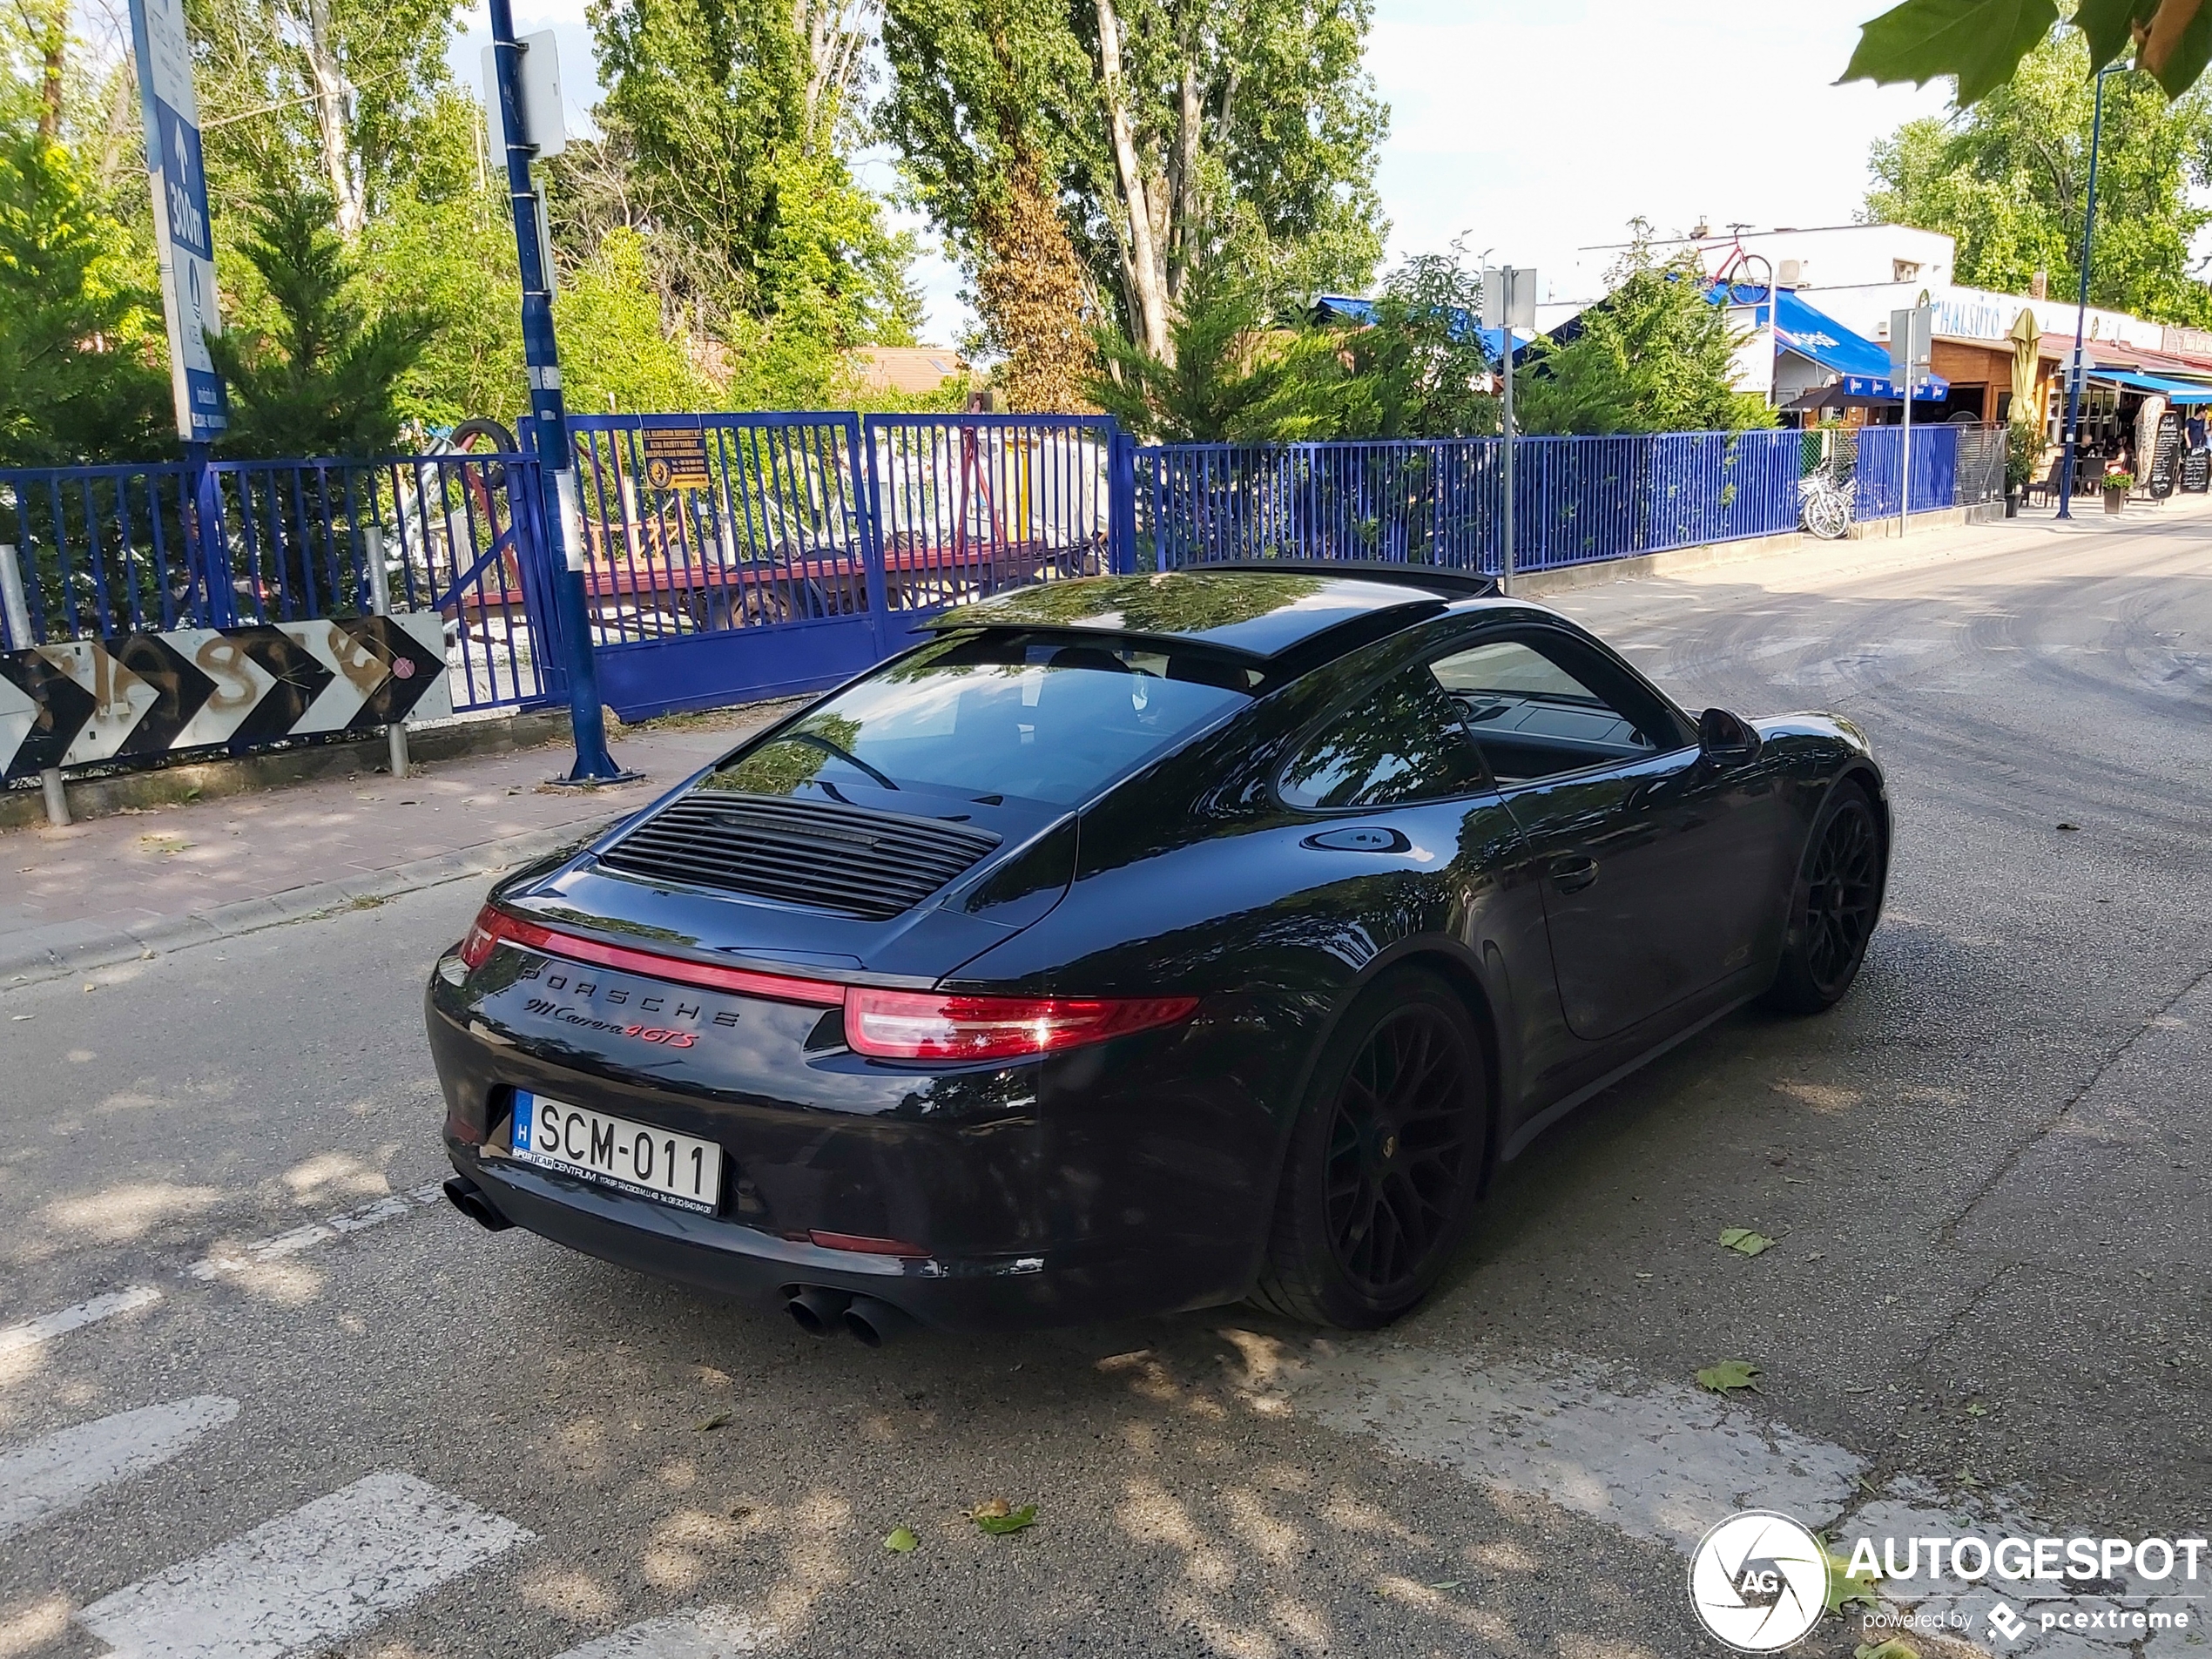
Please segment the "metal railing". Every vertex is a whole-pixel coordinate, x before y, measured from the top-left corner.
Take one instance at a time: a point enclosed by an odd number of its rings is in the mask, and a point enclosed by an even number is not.
[[[1502,565],[1503,442],[1498,438],[1317,443],[1281,446],[1178,445],[1141,448],[1135,453],[1137,562],[1146,569],[1270,556],[1379,559],[1498,572]],[[1792,431],[1523,438],[1514,444],[1516,568],[1536,570],[1793,529],[1798,522],[1799,435]]]
[[[444,617],[455,709],[461,711],[543,701],[560,690],[547,630],[535,461],[525,455],[447,455],[372,461],[220,462],[197,469],[184,463],[0,470],[0,543],[16,549],[33,637],[9,647],[87,640],[141,631],[220,628],[370,613],[375,607],[368,560],[380,547],[395,609],[438,610]]]

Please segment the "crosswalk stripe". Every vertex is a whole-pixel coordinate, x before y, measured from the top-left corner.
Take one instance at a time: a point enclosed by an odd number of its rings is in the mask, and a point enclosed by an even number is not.
[[[734,1656],[754,1653],[761,1641],[772,1633],[772,1627],[760,1625],[726,1606],[711,1606],[643,1622],[564,1652],[556,1659],[733,1659]]]
[[[401,1472],[386,1470],[364,1478],[94,1603],[78,1615],[79,1624],[115,1650],[114,1659],[273,1659],[317,1649],[426,1595],[439,1585],[535,1537],[528,1529]]]
[[[141,1473],[178,1455],[203,1433],[233,1420],[240,1408],[235,1399],[203,1395],[133,1409],[71,1427],[0,1455],[0,1541],[51,1514],[87,1501],[98,1488]]]
[[[137,1286],[97,1297],[51,1313],[0,1329],[0,1357],[37,1346],[54,1338],[123,1312],[134,1311],[159,1300],[162,1293],[152,1286]]]

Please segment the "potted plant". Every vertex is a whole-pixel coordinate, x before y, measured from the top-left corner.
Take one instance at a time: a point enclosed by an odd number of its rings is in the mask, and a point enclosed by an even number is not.
[[[2041,428],[2029,421],[2013,421],[2008,424],[2005,467],[2006,516],[2016,517],[2025,489],[2033,482],[2045,446]]]
[[[2105,509],[2107,513],[2116,514],[2121,511],[2128,494],[2136,482],[2131,473],[2121,469],[2106,471],[2101,479]]]

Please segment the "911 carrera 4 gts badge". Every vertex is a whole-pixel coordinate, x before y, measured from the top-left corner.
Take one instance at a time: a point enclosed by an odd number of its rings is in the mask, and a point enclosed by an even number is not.
[[[517,974],[518,981],[536,981],[527,1000],[528,1014],[577,1028],[603,1032],[672,1049],[690,1049],[698,1043],[700,1025],[727,1029],[738,1025],[738,1011],[688,1000],[688,994],[654,984],[604,978],[552,961],[542,961],[527,963]]]

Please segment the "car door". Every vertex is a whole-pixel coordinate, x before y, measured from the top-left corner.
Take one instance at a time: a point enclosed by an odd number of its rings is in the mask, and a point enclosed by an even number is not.
[[[1656,691],[1608,656],[1567,631],[1531,624],[1495,629],[1433,664],[1438,680],[1455,698],[1538,869],[1563,1015],[1575,1037],[1602,1042],[1713,987],[1748,965],[1768,894],[1769,835],[1761,820],[1771,797],[1771,784],[1705,759],[1687,722]]]

